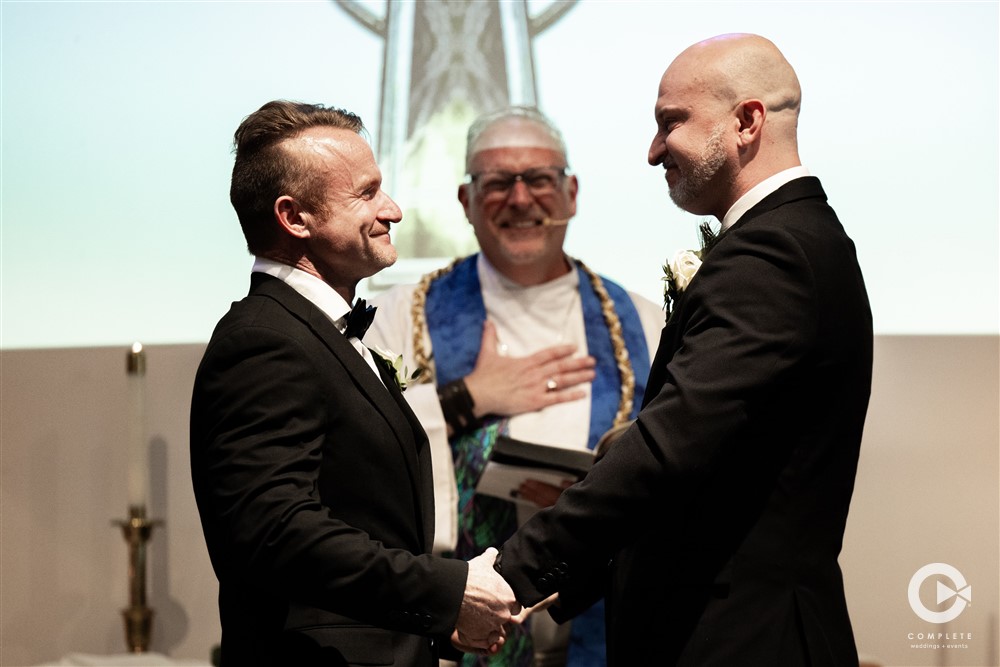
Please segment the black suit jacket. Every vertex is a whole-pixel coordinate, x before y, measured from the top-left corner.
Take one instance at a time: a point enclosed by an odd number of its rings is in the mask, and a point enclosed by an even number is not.
[[[467,574],[466,563],[428,556],[433,537],[433,503],[430,455],[426,436],[389,375],[382,369],[385,387],[347,340],[317,307],[279,280],[255,272],[248,297],[234,304],[217,326],[197,372],[192,400],[190,441],[193,484],[208,548],[218,580],[224,666],[266,665],[436,665],[431,637],[446,637],[455,625]]]
[[[558,589],[564,615],[571,616],[594,596],[601,581],[608,591],[607,615],[609,664],[615,667],[640,665],[834,667],[858,664],[838,560],[853,486],[871,383],[873,321],[855,251],[815,177],[793,180],[760,202],[719,238],[675,308],[654,359],[644,407],[633,425],[581,483],[566,491],[552,511],[539,513],[504,546],[500,568],[523,603],[532,604]]]

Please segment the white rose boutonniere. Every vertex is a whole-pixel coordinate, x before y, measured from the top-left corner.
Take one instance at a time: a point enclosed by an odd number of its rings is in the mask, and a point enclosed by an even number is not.
[[[670,264],[670,270],[673,276],[675,287],[678,292],[682,292],[688,285],[702,264],[701,255],[701,251],[695,251],[686,250],[677,252]]]
[[[668,318],[672,312],[673,304],[679,296],[688,286],[702,264],[702,251],[683,250],[677,252],[671,261],[663,265],[664,297],[664,305]]]
[[[702,264],[704,256],[717,239],[717,235],[710,229],[709,222],[701,223],[699,230],[702,238],[702,250],[679,250],[668,263],[663,265],[664,297],[664,306],[668,321],[672,312],[674,303],[679,296],[690,284]]]
[[[390,351],[384,350],[374,345],[371,349],[376,353],[376,359],[383,363],[393,375],[397,386],[401,392],[405,391],[408,385],[419,378],[423,370],[422,368],[417,368],[411,375],[404,364],[402,355],[397,355]]]

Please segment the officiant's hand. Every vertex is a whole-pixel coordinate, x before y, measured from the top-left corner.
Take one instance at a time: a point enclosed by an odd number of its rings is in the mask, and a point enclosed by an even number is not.
[[[526,357],[503,357],[498,351],[498,340],[495,325],[487,319],[484,328],[480,353],[473,370],[465,379],[466,386],[474,402],[475,417],[481,417],[490,414],[509,416],[536,411],[555,404],[584,398],[587,394],[578,386],[593,381],[595,360],[592,356],[574,357],[577,347],[569,344],[551,346]]]

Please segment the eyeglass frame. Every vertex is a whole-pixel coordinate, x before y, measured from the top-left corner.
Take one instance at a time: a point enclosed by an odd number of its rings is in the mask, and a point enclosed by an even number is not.
[[[486,195],[509,195],[515,184],[520,181],[534,194],[550,194],[547,192],[537,193],[525,178],[533,172],[553,169],[556,173],[556,182],[553,193],[562,180],[572,175],[572,171],[566,166],[559,166],[551,165],[542,167],[533,167],[519,172],[513,173],[502,170],[483,171],[475,173],[466,173],[466,184],[475,184],[477,180],[488,174],[505,175],[506,187],[490,191],[481,190]]]

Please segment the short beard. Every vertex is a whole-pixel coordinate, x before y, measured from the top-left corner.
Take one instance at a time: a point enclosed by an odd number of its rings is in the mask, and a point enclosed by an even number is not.
[[[713,130],[707,141],[704,149],[692,165],[690,173],[683,174],[678,183],[669,189],[670,198],[681,209],[700,214],[702,211],[691,211],[692,207],[704,196],[711,182],[725,165],[727,160],[727,155],[722,139],[725,127],[720,123]]]

